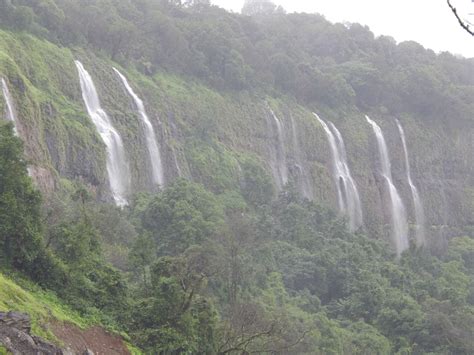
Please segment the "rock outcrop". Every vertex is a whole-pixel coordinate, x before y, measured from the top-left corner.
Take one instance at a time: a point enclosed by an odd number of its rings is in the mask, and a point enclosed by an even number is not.
[[[0,343],[10,352],[14,355],[27,355],[31,354],[38,355],[80,355],[68,349],[64,350],[46,341],[41,338],[31,334],[31,322],[30,318],[27,314],[16,312],[0,312]],[[86,348],[83,354],[92,355],[95,353]]]

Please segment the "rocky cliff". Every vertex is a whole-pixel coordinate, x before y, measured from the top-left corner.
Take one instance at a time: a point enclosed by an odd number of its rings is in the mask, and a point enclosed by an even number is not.
[[[163,72],[151,76],[142,74],[130,67],[127,71],[118,64],[88,51],[63,48],[25,34],[15,34],[1,31],[0,36],[0,75],[9,85],[20,124],[19,134],[25,144],[26,155],[31,165],[31,174],[42,190],[48,193],[78,180],[85,184],[102,200],[111,201],[105,165],[105,147],[85,110],[74,59],[80,59],[93,77],[103,106],[123,139],[132,176],[133,193],[154,190],[145,142],[135,105],[111,67],[120,68],[143,101],[156,132],[163,158],[166,184],[181,176],[203,183],[217,193],[235,190],[242,191],[251,184],[256,171],[261,172],[272,185],[275,192],[282,189],[281,166],[287,173],[285,178],[306,197],[337,208],[336,188],[333,181],[330,148],[322,128],[312,115],[313,111],[336,125],[344,138],[350,166],[361,196],[365,229],[372,236],[388,234],[390,221],[374,136],[364,117],[367,112],[384,130],[391,158],[394,181],[401,193],[413,225],[414,215],[404,162],[403,149],[395,118],[400,120],[406,132],[413,178],[420,191],[425,208],[431,246],[442,246],[446,238],[464,233],[472,234],[474,222],[474,121],[451,117],[441,120],[411,110],[395,115],[377,104],[364,111],[355,105],[342,105],[336,109],[325,104],[305,106],[282,94],[259,94],[245,91],[233,92],[219,92],[192,79],[188,80]],[[280,132],[272,120],[272,110],[280,122]],[[6,107],[0,98],[0,111]]]

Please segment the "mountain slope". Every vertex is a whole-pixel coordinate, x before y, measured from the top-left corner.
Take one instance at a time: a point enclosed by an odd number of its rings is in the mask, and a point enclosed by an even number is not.
[[[25,289],[4,275],[0,273],[0,311],[4,312],[12,310],[19,311],[27,314],[31,317],[32,325],[32,334],[39,336],[61,347],[67,347],[80,354],[86,349],[91,349],[95,354],[107,353],[109,349],[114,347],[124,354],[129,352],[125,343],[119,336],[109,333],[98,325],[95,320],[82,317],[60,301],[56,296],[49,292],[45,292],[27,281],[21,281],[32,290]]]
[[[273,180],[276,189],[282,188],[274,166],[283,163],[300,190],[310,187],[312,198],[337,208],[336,195],[331,173],[331,155],[322,129],[311,114],[314,109],[325,119],[333,121],[342,133],[346,142],[349,162],[361,191],[366,226],[371,234],[380,234],[389,220],[388,211],[384,209],[383,183],[378,176],[377,156],[370,127],[365,121],[364,112],[353,106],[342,106],[337,109],[314,105],[307,109],[286,96],[273,97],[244,92],[218,92],[192,80],[187,82],[173,75],[160,72],[149,78],[132,70],[126,74],[143,100],[155,129],[164,160],[165,176],[168,183],[181,175],[203,183],[216,192],[240,190],[248,161],[261,166]],[[148,165],[144,135],[134,103],[111,68],[119,64],[96,57],[93,53],[80,50],[61,49],[47,42],[25,35],[16,36],[3,31],[3,61],[2,76],[6,77],[11,88],[21,124],[19,131],[26,144],[27,155],[33,163],[35,178],[45,191],[53,189],[62,178],[83,181],[91,186],[101,199],[108,199],[109,191],[105,166],[105,147],[85,111],[73,59],[80,58],[93,76],[102,103],[123,138],[131,167],[134,192],[154,190]],[[394,120],[399,117],[406,129],[414,179],[420,187],[429,225],[433,226],[434,243],[473,223],[472,179],[472,124],[461,121],[455,124],[428,122],[417,113],[390,114],[374,106],[370,111],[371,116],[382,124],[387,136],[396,183],[402,191],[404,201],[409,207],[410,193],[406,178],[401,142]],[[277,133],[271,117],[270,106],[283,125],[282,143],[278,143]],[[278,144],[284,144],[284,156],[278,156]]]

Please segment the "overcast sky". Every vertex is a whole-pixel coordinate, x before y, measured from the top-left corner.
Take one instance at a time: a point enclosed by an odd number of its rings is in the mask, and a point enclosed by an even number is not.
[[[449,51],[455,54],[461,54],[467,57],[474,57],[474,37],[465,32],[458,24],[456,19],[447,5],[446,0],[274,0],[274,4],[281,5],[289,12],[296,12],[321,13],[329,20],[333,22],[340,22],[344,21],[357,22],[368,26],[377,35],[390,35],[398,41],[413,40],[436,52],[443,51]],[[211,0],[212,3],[235,12],[240,12],[245,0]],[[457,6],[461,14],[474,13],[474,3],[470,0],[452,0],[453,5]],[[469,18],[474,20],[474,15]]]

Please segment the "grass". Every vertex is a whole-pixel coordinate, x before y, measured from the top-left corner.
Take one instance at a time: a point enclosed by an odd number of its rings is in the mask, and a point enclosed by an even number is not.
[[[19,285],[11,279],[0,273],[0,311],[17,311],[27,313],[30,315],[32,322],[32,333],[47,339],[55,341],[56,339],[52,333],[47,329],[46,325],[53,319],[58,321],[69,322],[81,328],[91,325],[92,321],[80,316],[77,312],[62,304],[58,298],[53,293],[42,290],[33,284],[29,285],[29,281],[22,281],[32,290],[27,290]]]
[[[99,320],[93,316],[87,317],[82,316],[78,313],[62,303],[54,293],[43,290],[29,281],[22,279],[17,282],[5,275],[0,273],[0,311],[17,311],[27,313],[31,317],[32,325],[32,333],[55,343],[59,343],[57,339],[47,326],[52,320],[71,323],[80,328],[84,329],[90,326],[100,324]],[[133,355],[137,355],[141,354],[140,350],[128,343],[125,344]],[[6,350],[0,344],[0,355],[7,355]],[[127,334],[122,334],[127,338]]]

